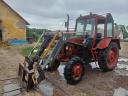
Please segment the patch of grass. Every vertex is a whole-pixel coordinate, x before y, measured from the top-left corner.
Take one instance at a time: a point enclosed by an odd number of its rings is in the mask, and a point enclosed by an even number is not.
[[[31,51],[33,47],[24,47],[25,48],[22,48],[20,53],[22,54],[20,55],[27,56],[28,56]]]

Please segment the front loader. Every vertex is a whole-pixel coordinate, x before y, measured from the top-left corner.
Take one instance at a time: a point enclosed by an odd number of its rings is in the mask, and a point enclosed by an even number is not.
[[[56,34],[53,36],[50,34],[42,34],[40,38],[36,45],[32,50],[30,53],[31,54],[27,57],[25,57],[25,60],[23,64],[20,63],[19,66],[19,75],[21,82],[22,86],[26,88],[27,92],[28,91],[33,88],[37,86],[43,79],[45,79],[44,71],[46,70],[46,66],[49,64],[56,63],[57,61],[54,57],[57,55],[60,50],[61,46],[63,45],[63,41],[61,37],[60,39],[58,36],[58,34]],[[35,47],[39,47],[37,49],[36,55],[35,53],[33,57],[32,55],[33,51],[37,48]],[[42,44],[39,46],[38,46],[38,42],[39,44],[41,40]],[[52,66],[49,65],[48,68],[50,70]],[[59,64],[58,65],[54,65],[58,67],[60,63],[57,63]],[[51,54],[48,53],[51,51]],[[43,42],[42,40],[41,38],[43,38]]]

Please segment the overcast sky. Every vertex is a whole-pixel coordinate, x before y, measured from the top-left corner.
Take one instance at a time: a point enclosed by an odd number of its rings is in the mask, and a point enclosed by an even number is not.
[[[89,13],[90,12],[101,14],[108,13],[112,13],[113,16],[116,23],[128,25],[128,0],[4,0],[15,10],[24,18],[33,26],[40,28],[57,29],[61,29],[65,19],[66,21],[66,14],[69,14],[71,19],[75,20],[80,14],[85,15]],[[73,27],[73,22],[71,24]]]

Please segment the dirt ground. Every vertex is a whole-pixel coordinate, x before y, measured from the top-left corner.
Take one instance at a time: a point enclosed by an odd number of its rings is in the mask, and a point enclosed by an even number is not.
[[[65,80],[62,73],[61,76],[59,71],[51,73],[46,72],[47,82],[50,82],[53,87],[53,96],[113,96],[115,89],[121,88],[120,87],[125,89],[128,90],[128,70],[124,70],[127,69],[119,65],[121,67],[117,67],[116,70],[115,70],[111,72],[103,73],[98,70],[93,69],[90,69],[86,71],[84,76],[82,80],[79,84],[72,86],[74,85],[68,85]],[[8,47],[6,48],[0,48],[0,79],[8,78],[12,76],[17,76],[18,63],[19,63],[24,61],[24,57],[19,54],[19,51],[15,50],[17,49],[13,47]],[[41,96],[41,95],[34,91],[25,94],[22,96]],[[128,66],[128,61],[122,61],[121,59],[120,63],[125,64],[125,66]],[[2,92],[3,88],[3,84],[4,83],[0,82],[0,93]],[[59,67],[61,71],[62,68]],[[45,96],[43,94],[42,96]]]

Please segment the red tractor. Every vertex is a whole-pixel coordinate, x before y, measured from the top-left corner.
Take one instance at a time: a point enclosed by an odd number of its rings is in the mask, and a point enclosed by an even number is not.
[[[76,84],[81,81],[82,77],[84,74],[84,73],[86,66],[87,65],[91,62],[98,62],[98,64],[101,70],[104,72],[112,71],[116,66],[118,61],[119,53],[119,49],[121,49],[120,44],[120,40],[115,37],[114,34],[114,21],[111,14],[109,13],[105,16],[94,14],[92,14],[84,16],[80,16],[76,21],[75,34],[74,32],[75,36],[74,38],[67,39],[64,44],[64,46],[60,52],[57,56],[56,61],[58,61],[55,65],[57,66],[53,66],[52,65],[51,70],[52,68],[56,70],[59,64],[59,61],[64,62],[62,61],[67,61],[66,67],[64,69],[64,76],[68,83],[71,84]],[[49,68],[50,70],[50,67]]]
[[[119,49],[121,49],[120,44],[120,40],[115,37],[117,36],[114,36],[114,21],[111,14],[109,13],[105,16],[94,14],[92,14],[84,16],[80,16],[76,21],[75,32],[71,33],[70,32],[66,32],[65,36],[70,37],[68,36],[72,34],[72,35],[73,36],[65,40],[64,38],[66,38],[64,36],[58,37],[60,35],[48,35],[50,34],[44,35],[40,35],[44,37],[44,40],[40,42],[42,42],[40,47],[38,47],[38,50],[32,59],[30,56],[26,57],[24,62],[23,64],[19,64],[19,75],[22,81],[26,83],[27,92],[28,91],[36,85],[40,83],[45,77],[44,72],[45,70],[50,71],[56,71],[60,64],[60,62],[67,62],[67,63],[64,69],[64,76],[67,81],[67,83],[72,84],[76,84],[81,81],[86,69],[90,62],[94,62],[99,65],[100,69],[105,72],[112,71],[116,66],[118,61],[119,53]],[[51,48],[54,44],[55,43],[55,47]],[[48,51],[52,49],[51,53]],[[46,65],[48,65],[47,67],[46,69]],[[58,40],[56,43],[55,42],[57,40]],[[33,52],[34,48],[32,51]]]

